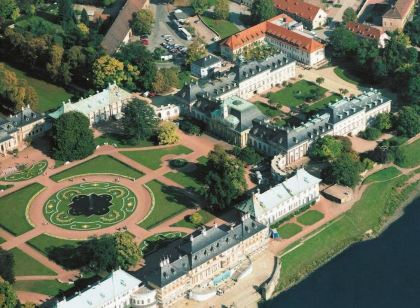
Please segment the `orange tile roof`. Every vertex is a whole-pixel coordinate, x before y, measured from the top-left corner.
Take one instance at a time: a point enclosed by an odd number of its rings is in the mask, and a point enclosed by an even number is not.
[[[273,0],[275,6],[280,9],[291,14],[293,14],[307,20],[313,21],[321,8],[317,6],[304,2],[300,0]]]
[[[275,37],[291,45],[310,53],[324,48],[324,45],[315,40],[290,30],[285,27],[275,24],[274,21],[281,19],[286,22],[290,22],[294,20],[285,14],[281,14],[271,19],[251,27],[231,36],[224,41],[223,44],[233,50],[240,48],[266,37],[267,34]]]
[[[370,26],[354,22],[348,22],[346,26],[347,29],[363,37],[379,40],[381,35],[385,32],[384,31],[380,29]]]

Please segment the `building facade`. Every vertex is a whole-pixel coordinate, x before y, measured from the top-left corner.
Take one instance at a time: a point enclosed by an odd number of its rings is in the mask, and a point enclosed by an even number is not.
[[[5,156],[11,153],[15,150],[20,150],[25,148],[31,139],[44,135],[49,128],[49,126],[46,122],[44,116],[34,111],[31,108],[27,107],[22,109],[22,111],[5,119],[0,119],[0,156]]]
[[[308,35],[303,33],[300,29],[300,24],[285,14],[281,14],[271,19],[244,30],[230,37],[223,41],[220,47],[222,56],[231,60],[238,58],[247,48],[252,48],[261,43],[267,43],[277,48],[287,56],[299,62],[309,66],[315,66],[326,61],[325,54],[325,46],[321,43],[313,39]]]
[[[319,191],[319,184],[322,180],[313,176],[304,169],[299,169],[293,176],[263,193],[258,192],[253,194],[251,198],[240,204],[237,207],[241,212],[250,214],[254,219],[263,224],[270,225],[278,221],[302,207],[310,204],[319,200],[320,196]]]
[[[115,83],[109,85],[106,89],[93,95],[74,103],[68,102],[67,103],[63,102],[62,106],[55,111],[49,114],[49,118],[58,119],[63,114],[70,111],[75,111],[80,112],[86,116],[89,120],[90,126],[103,121],[106,121],[112,118],[120,118],[122,115],[122,110],[124,106],[130,102],[132,98],[132,94],[119,87]]]
[[[322,27],[327,24],[327,20],[328,14],[323,10],[319,7],[301,0],[273,0],[274,4],[280,12],[288,15],[294,19],[304,24],[305,27],[310,30]]]
[[[382,28],[378,28],[371,26],[354,22],[349,22],[346,24],[346,28],[362,38],[375,40],[380,48],[384,48],[387,40],[389,40],[389,37],[386,33]]]
[[[159,106],[151,105],[154,110],[156,115],[159,119],[164,121],[169,120],[175,120],[179,118],[181,111],[180,107],[174,104],[167,104],[169,105],[165,105]]]
[[[396,0],[389,10],[382,16],[382,26],[385,31],[389,31],[391,32],[396,30],[403,31],[405,25],[413,13],[415,8],[416,0]]]
[[[215,72],[222,67],[222,60],[218,57],[214,55],[208,55],[204,57],[191,63],[191,74],[199,78],[202,78],[213,75],[214,71]]]

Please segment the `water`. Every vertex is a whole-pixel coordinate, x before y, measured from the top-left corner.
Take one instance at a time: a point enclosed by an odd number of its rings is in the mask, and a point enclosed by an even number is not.
[[[298,308],[324,307],[357,308],[382,308],[395,307],[408,308],[420,307],[420,196],[406,208],[404,216],[392,224],[378,239],[357,243],[316,271],[299,284],[266,303],[261,307]]]

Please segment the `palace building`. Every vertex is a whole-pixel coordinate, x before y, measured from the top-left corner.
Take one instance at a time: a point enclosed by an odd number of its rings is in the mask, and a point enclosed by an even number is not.
[[[315,5],[305,2],[301,0],[273,0],[274,4],[277,9],[281,12],[286,14],[298,21],[304,24],[305,27],[309,29],[314,29],[322,27],[327,23],[327,13],[319,7]]]

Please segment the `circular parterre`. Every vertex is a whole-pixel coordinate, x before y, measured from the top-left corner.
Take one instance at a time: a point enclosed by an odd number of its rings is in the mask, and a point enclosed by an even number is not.
[[[76,230],[94,230],[109,227],[126,219],[135,211],[137,204],[137,199],[134,193],[126,187],[118,184],[107,182],[99,182],[97,183],[83,183],[67,187],[59,191],[50,197],[45,204],[43,209],[45,218],[51,223],[65,229]]]

